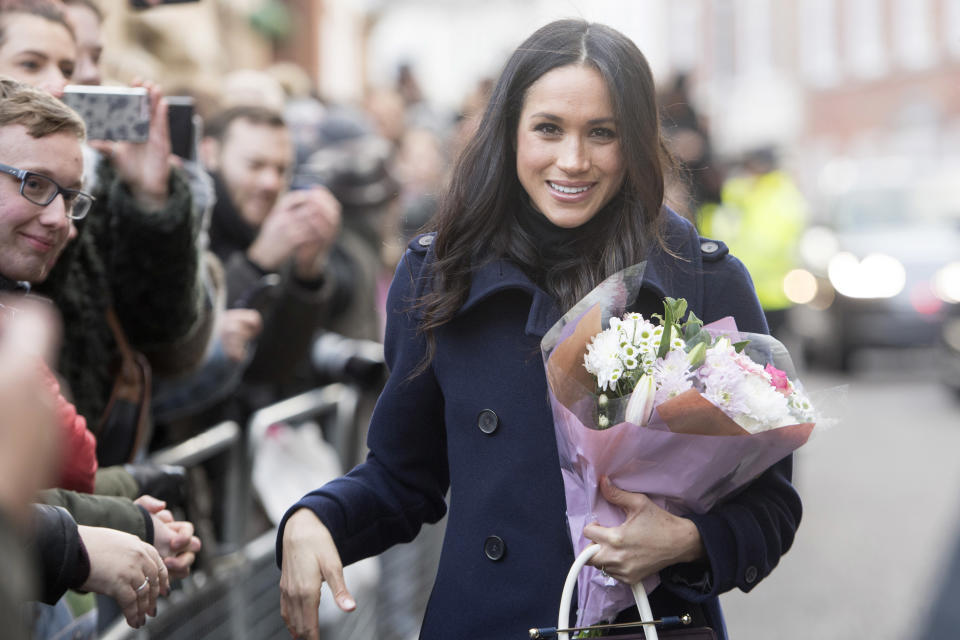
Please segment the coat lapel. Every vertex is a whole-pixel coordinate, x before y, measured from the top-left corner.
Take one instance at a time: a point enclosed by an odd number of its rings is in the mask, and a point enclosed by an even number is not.
[[[675,257],[658,248],[651,254],[644,272],[644,286],[661,298],[668,296],[686,298],[692,310],[699,315],[702,309],[703,294],[699,275],[702,271],[697,233],[690,224],[671,211],[667,212],[666,241]],[[528,278],[518,266],[506,260],[499,259],[487,263],[474,271],[468,296],[456,315],[464,314],[487,298],[501,291],[515,289],[528,293],[532,299],[525,330],[528,335],[543,337],[565,311],[558,308],[554,300]]]
[[[458,311],[457,315],[466,313],[482,301],[499,292],[511,289],[521,290],[530,295],[532,299],[525,330],[526,334],[542,337],[560,316],[560,311],[552,299],[526,276],[520,268],[511,262],[501,259],[487,263],[474,271],[467,299]]]

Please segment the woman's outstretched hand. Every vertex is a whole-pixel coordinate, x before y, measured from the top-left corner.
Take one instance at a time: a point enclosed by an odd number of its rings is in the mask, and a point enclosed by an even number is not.
[[[608,502],[623,509],[626,515],[626,522],[616,527],[604,527],[594,523],[586,525],[583,536],[601,545],[601,549],[588,564],[601,568],[607,574],[624,583],[635,584],[664,568],[680,562],[692,562],[703,557],[704,551],[701,537],[698,530],[691,520],[673,515],[656,505],[644,494],[625,491],[613,485],[609,478],[603,477],[600,484],[601,493]]]
[[[121,608],[129,626],[138,628],[144,625],[148,616],[156,616],[156,602],[159,595],[169,593],[169,578],[168,571],[155,547],[130,534],[108,528],[77,526],[90,562],[90,574],[81,589],[110,596],[115,599]]]
[[[307,640],[319,640],[318,609],[322,585],[326,580],[339,608],[348,612],[355,609],[356,604],[345,584],[341,559],[329,531],[309,509],[300,509],[287,520],[283,536],[283,553],[280,584],[281,596],[281,613],[292,637]]]

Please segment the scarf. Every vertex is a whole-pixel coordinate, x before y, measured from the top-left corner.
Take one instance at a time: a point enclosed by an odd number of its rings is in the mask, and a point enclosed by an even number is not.
[[[532,263],[520,265],[530,278],[543,289],[548,273],[559,268],[570,268],[585,256],[591,255],[594,251],[597,236],[602,232],[604,225],[603,221],[617,204],[619,198],[615,198],[608,203],[589,220],[578,227],[570,228],[559,227],[553,223],[542,213],[535,208],[529,198],[524,195],[520,209],[516,217],[517,223],[524,233],[531,241],[534,254]]]
[[[245,252],[256,238],[257,230],[245,221],[231,199],[225,183],[220,174],[212,173],[216,198],[212,212],[209,231],[210,249],[225,263],[230,255],[236,251]]]

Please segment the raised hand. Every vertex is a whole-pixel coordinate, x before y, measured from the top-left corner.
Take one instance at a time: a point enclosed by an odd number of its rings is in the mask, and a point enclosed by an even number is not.
[[[132,86],[142,86],[148,90],[150,102],[150,128],[147,140],[143,143],[100,141],[90,141],[90,145],[105,155],[113,165],[121,179],[127,186],[139,205],[148,210],[155,211],[161,209],[165,206],[169,192],[169,179],[171,167],[171,147],[167,114],[167,103],[159,86],[148,82],[135,82]]]
[[[341,213],[341,205],[326,188],[319,187],[309,189],[293,191],[282,196],[261,227],[258,235],[248,250],[248,257],[265,270],[276,271],[290,258],[295,258],[296,276],[306,280],[313,280],[321,275],[330,249],[339,232]]]

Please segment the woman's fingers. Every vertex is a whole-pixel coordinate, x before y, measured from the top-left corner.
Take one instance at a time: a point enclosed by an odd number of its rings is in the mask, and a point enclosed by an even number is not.
[[[319,635],[319,624],[317,610],[320,600],[318,591],[316,596],[312,597],[307,594],[296,594],[282,591],[281,596],[281,614],[287,625],[288,630],[293,638],[316,639]]]
[[[346,612],[353,611],[356,607],[355,601],[347,588],[344,578],[342,566],[339,562],[331,565],[324,571],[324,575],[330,589],[339,608]]]
[[[352,611],[356,605],[346,586],[341,559],[328,530],[311,511],[302,508],[288,519],[283,536],[283,556],[280,585],[281,593],[281,613],[292,636],[309,640],[319,640],[318,608],[323,581],[328,582],[338,606],[345,611]]]

